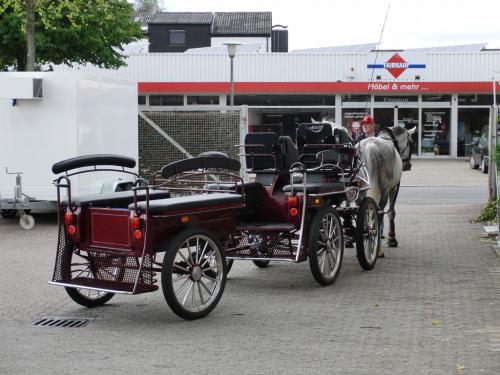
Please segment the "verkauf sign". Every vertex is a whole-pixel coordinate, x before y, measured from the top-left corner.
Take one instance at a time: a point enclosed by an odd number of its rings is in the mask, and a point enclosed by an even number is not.
[[[419,63],[411,63],[407,61],[397,53],[393,54],[387,61],[382,64],[368,64],[367,67],[369,69],[384,69],[388,71],[394,78],[398,78],[402,74],[408,69],[425,69],[427,64]]]

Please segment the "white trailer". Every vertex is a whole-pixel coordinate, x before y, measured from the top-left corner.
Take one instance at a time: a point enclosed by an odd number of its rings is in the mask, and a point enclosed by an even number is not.
[[[5,217],[21,215],[20,225],[28,229],[34,225],[34,219],[26,214],[26,210],[37,209],[55,209],[56,190],[52,184],[54,177],[50,168],[54,163],[68,158],[90,154],[119,154],[138,159],[138,119],[137,82],[93,76],[71,72],[15,72],[0,73],[0,214]],[[72,187],[75,194],[99,193],[110,186],[110,181],[115,181],[120,177],[114,172],[100,172],[98,181],[89,174],[77,175],[72,181]]]

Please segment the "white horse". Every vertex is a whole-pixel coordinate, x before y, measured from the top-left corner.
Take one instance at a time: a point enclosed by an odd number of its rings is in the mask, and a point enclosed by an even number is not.
[[[411,137],[417,129],[415,127],[409,130],[400,125],[396,125],[381,129],[377,137],[372,137],[361,140],[356,146],[360,148],[360,156],[367,169],[370,180],[371,187],[368,192],[368,196],[372,197],[378,204],[380,209],[384,210],[388,202],[389,204],[388,215],[389,219],[388,242],[388,247],[397,247],[398,243],[396,239],[394,218],[396,216],[394,207],[397,199],[402,171],[407,171],[411,169]],[[383,257],[383,250],[380,250],[379,257]],[[383,213],[380,218],[383,220]]]
[[[378,136],[366,138],[362,140],[355,146],[360,148],[360,157],[367,169],[371,187],[368,191],[367,195],[375,200],[381,210],[384,210],[388,202],[390,204],[387,213],[389,218],[388,247],[397,247],[398,243],[395,233],[395,205],[399,189],[402,172],[411,170],[411,150],[412,136],[416,130],[416,126],[408,131],[404,126],[398,125],[393,126],[381,129]],[[340,129],[348,133],[346,128],[324,118],[321,122],[331,124],[333,129]],[[384,256],[382,248],[379,246],[379,258]],[[384,213],[380,214],[380,222],[382,223]],[[313,123],[317,121],[310,119]]]

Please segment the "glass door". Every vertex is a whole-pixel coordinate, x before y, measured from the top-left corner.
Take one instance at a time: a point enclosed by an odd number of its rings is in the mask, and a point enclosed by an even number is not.
[[[417,156],[420,147],[418,134],[419,132],[418,126],[419,126],[419,108],[397,108],[397,123],[404,125],[407,130],[409,130],[416,126],[418,130],[413,134],[412,139],[413,140],[412,147],[412,154]]]

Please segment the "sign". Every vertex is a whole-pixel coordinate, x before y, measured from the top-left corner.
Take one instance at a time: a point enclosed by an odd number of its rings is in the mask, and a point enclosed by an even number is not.
[[[427,64],[413,64],[409,63],[403,59],[400,55],[396,53],[391,57],[383,64],[368,64],[367,67],[369,69],[385,69],[395,78],[397,78],[408,69],[425,69]]]

